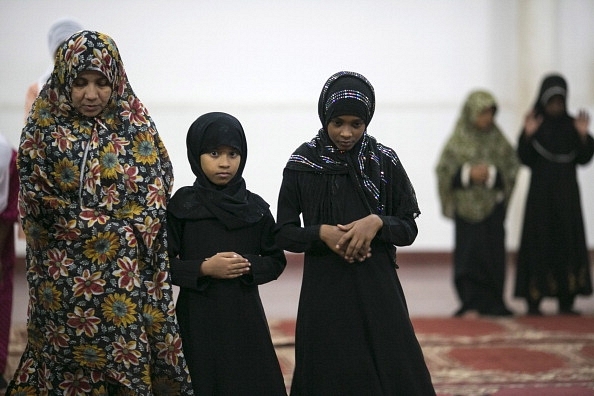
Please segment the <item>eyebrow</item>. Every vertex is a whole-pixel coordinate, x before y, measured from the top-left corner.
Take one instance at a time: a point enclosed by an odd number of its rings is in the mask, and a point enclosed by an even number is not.
[[[348,116],[357,117],[351,121],[360,122],[365,122],[362,118],[352,115],[344,115],[342,116],[337,116],[332,118],[331,120],[337,120],[346,121],[341,117]]]

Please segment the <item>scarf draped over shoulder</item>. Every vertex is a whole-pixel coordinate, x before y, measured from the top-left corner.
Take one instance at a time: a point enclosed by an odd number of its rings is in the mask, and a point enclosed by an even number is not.
[[[477,116],[486,108],[496,108],[495,98],[490,93],[483,91],[474,91],[469,96],[464,104],[453,133],[448,140],[441,154],[436,168],[440,201],[443,215],[451,219],[457,214],[468,221],[477,222],[486,218],[500,201],[507,203],[511,195],[519,165],[515,151],[495,122],[487,131],[477,129],[474,124]],[[454,178],[464,164],[474,165],[480,163],[495,165],[503,180],[503,191],[482,186],[471,186],[467,188],[455,188],[453,184]]]
[[[108,35],[91,31],[81,31],[69,38],[60,48],[56,56],[56,65],[47,83],[35,101],[22,133],[18,161],[21,180],[21,208],[28,245],[36,250],[48,242],[48,232],[59,238],[72,237],[88,238],[115,232],[127,232],[131,238],[142,240],[149,250],[157,245],[165,247],[165,235],[160,232],[167,202],[173,180],[172,164],[152,120],[144,106],[131,88],[115,42]],[[92,117],[83,116],[72,105],[72,85],[78,74],[86,70],[100,71],[111,82],[112,92],[106,107],[99,115]],[[134,224],[118,230],[109,228],[110,220]],[[107,228],[104,233],[98,233],[101,227]]]
[[[353,114],[360,116],[365,122],[367,127],[374,113],[375,105],[375,95],[373,87],[365,77],[357,73],[343,71],[335,74],[328,79],[320,95],[318,107],[319,118],[323,126],[312,140],[302,144],[290,157],[285,169],[307,172],[314,172],[327,175],[326,183],[332,183],[333,175],[348,174],[356,181],[359,194],[369,209],[370,214],[407,217],[415,218],[420,214],[414,189],[399,158],[394,150],[377,142],[375,138],[365,132],[359,142],[348,152],[340,152],[330,139],[327,130],[327,124],[332,115]],[[342,80],[351,80],[347,85]],[[317,186],[324,189],[328,186]]]

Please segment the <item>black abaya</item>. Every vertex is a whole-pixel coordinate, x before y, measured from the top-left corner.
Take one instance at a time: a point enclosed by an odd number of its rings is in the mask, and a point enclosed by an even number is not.
[[[522,162],[531,168],[531,180],[526,204],[520,249],[518,257],[515,296],[538,302],[542,297],[558,297],[565,309],[570,309],[576,295],[592,295],[592,287],[590,266],[586,244],[576,166],[587,163],[594,155],[594,140],[589,134],[581,144],[574,129],[557,132],[575,135],[574,160],[566,162],[552,161],[539,153],[533,143],[533,139],[538,139],[538,132],[532,140],[522,134],[519,140],[518,152]]]
[[[255,224],[230,231],[218,219],[180,220],[170,213],[168,219],[170,256],[175,257],[179,254],[179,259],[171,258],[172,282],[181,287],[176,307],[184,348],[193,382],[194,390],[197,395],[220,395],[271,396],[286,395],[284,381],[271,339],[267,322],[258,291],[258,285],[274,280],[282,273],[286,263],[284,252],[275,246],[272,232],[275,222],[269,211]],[[251,273],[229,281],[199,276],[199,269],[203,260],[218,253],[233,251],[248,259],[251,264]]]
[[[435,395],[429,373],[409,318],[403,291],[397,275],[392,245],[410,245],[418,234],[414,219],[381,215],[384,225],[372,243],[372,256],[363,262],[349,263],[331,251],[319,238],[320,224],[346,224],[370,214],[357,191],[358,187],[349,174],[335,175],[296,171],[285,169],[278,205],[278,227],[277,242],[280,247],[293,252],[305,252],[304,272],[298,311],[296,335],[296,363],[290,395],[408,395]],[[303,211],[304,228],[300,226],[300,215]],[[326,189],[319,186],[331,186]]]

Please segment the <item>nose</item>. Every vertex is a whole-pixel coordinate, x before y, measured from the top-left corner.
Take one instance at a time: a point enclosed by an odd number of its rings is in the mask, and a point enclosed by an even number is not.
[[[230,166],[230,162],[228,156],[226,155],[222,155],[219,157],[219,161],[218,163],[220,167],[224,167],[225,168]]]
[[[343,137],[347,138],[352,136],[353,134],[353,128],[349,125],[343,125],[340,131],[340,135]]]
[[[92,100],[98,97],[98,89],[95,85],[91,84],[90,84],[86,87],[85,92],[85,98]]]

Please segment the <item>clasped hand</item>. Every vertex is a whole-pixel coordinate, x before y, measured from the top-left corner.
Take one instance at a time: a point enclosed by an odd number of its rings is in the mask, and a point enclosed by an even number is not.
[[[339,224],[335,226],[329,225],[322,225],[320,229],[320,236],[323,242],[334,252],[344,258],[347,262],[352,263],[356,261],[362,262],[371,256],[371,242],[381,228],[383,223],[379,216],[375,215],[370,215],[345,225]]]
[[[247,259],[234,252],[220,252],[204,261],[201,266],[201,271],[202,275],[220,279],[231,279],[239,277],[249,272],[251,264]]]

